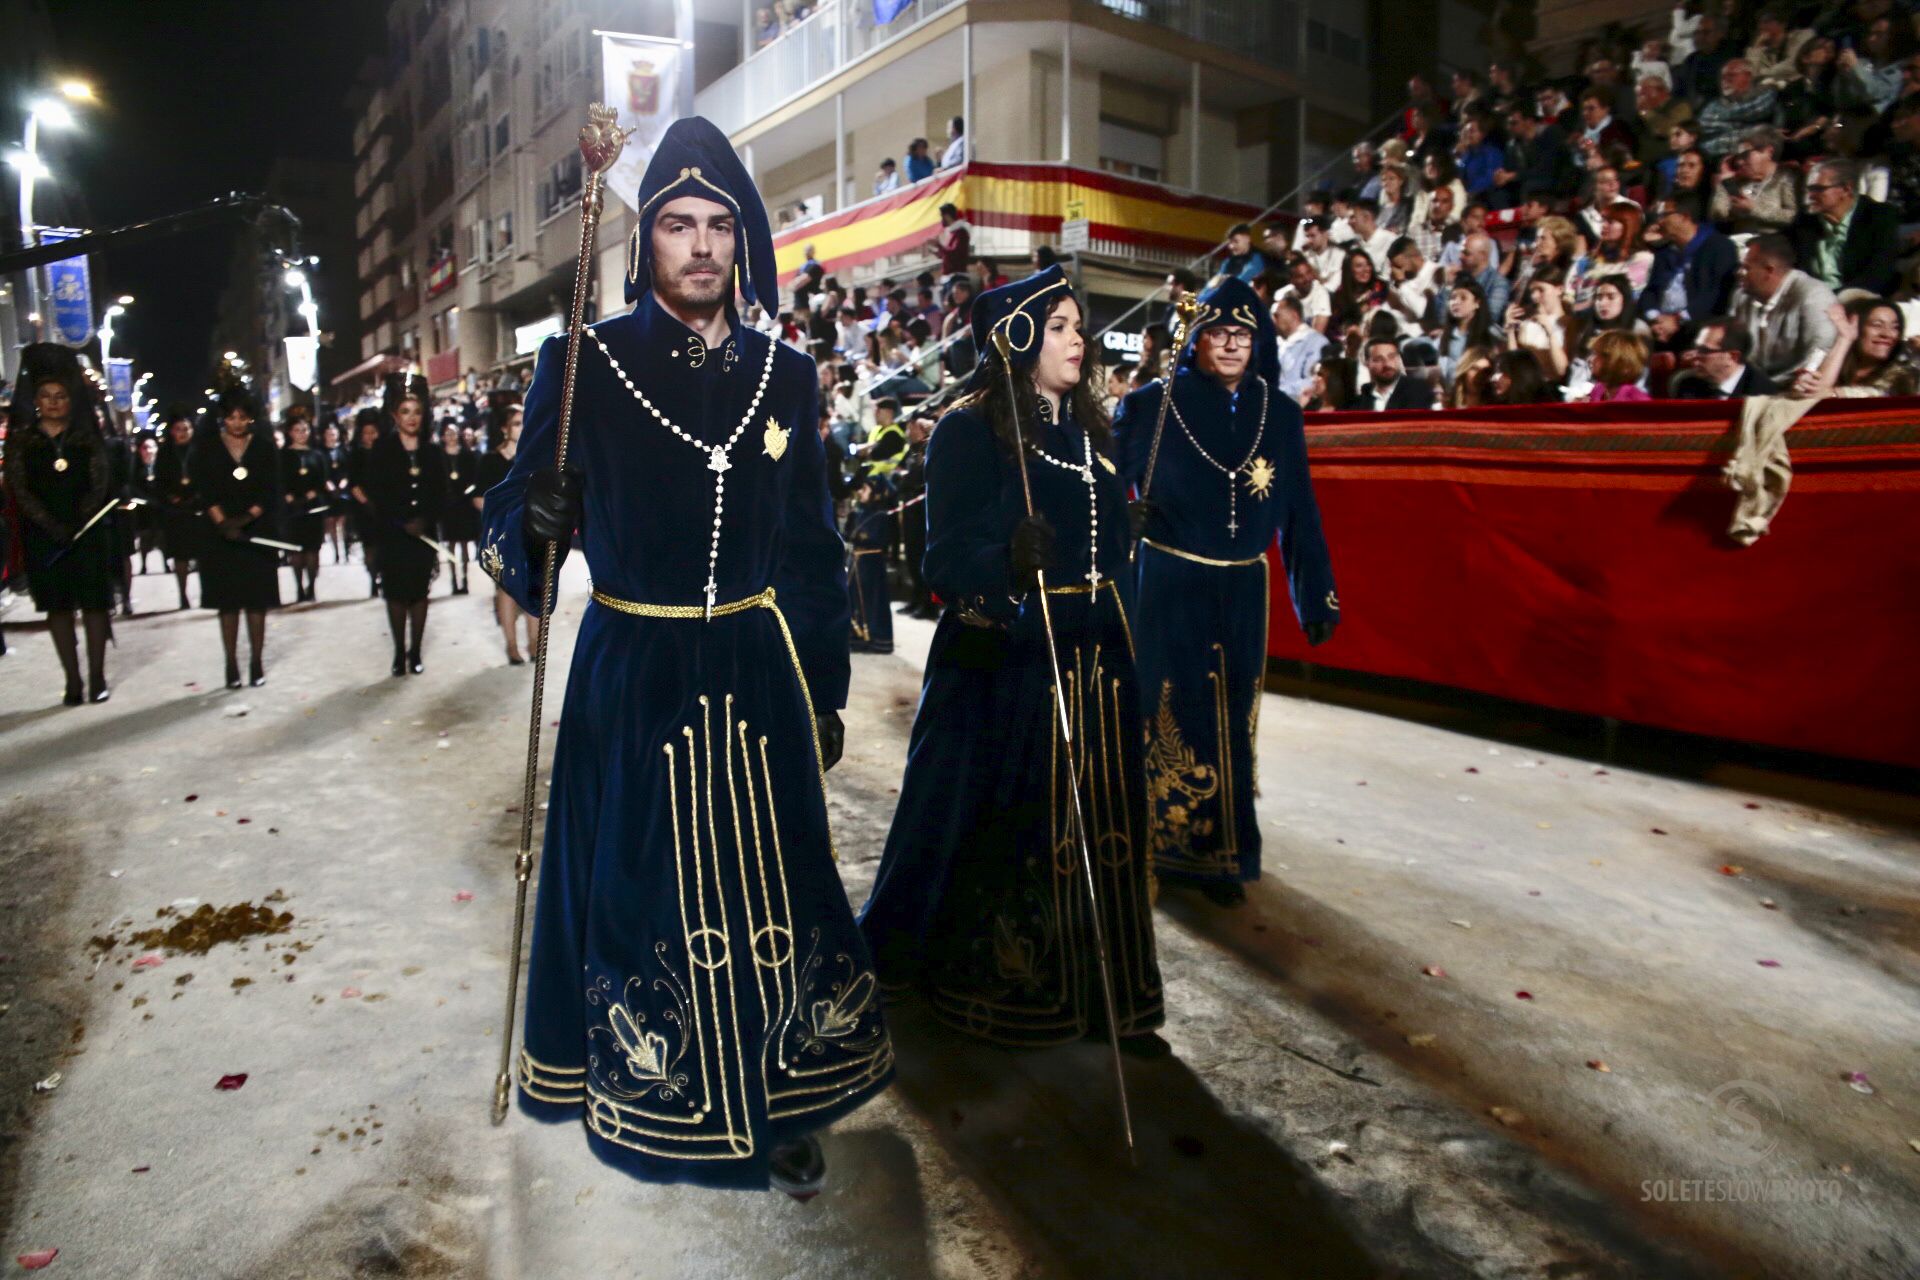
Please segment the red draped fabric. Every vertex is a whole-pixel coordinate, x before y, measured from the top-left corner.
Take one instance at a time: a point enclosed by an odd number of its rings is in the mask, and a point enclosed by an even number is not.
[[[1739,405],[1725,402],[1503,407],[1407,415],[1352,413],[1313,415],[1306,430],[1314,482],[1333,559],[1343,619],[1335,639],[1310,652],[1294,621],[1283,575],[1275,573],[1270,653],[1341,669],[1412,678],[1567,710],[1682,731],[1907,766],[1920,766],[1920,399],[1825,401],[1787,433],[1795,479],[1770,532],[1749,548],[1726,537],[1736,499],[1720,473],[1735,448]]]

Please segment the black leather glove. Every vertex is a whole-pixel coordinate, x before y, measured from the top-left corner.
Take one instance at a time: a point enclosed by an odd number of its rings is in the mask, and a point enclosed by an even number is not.
[[[1009,546],[1012,579],[1019,590],[1029,589],[1035,585],[1039,574],[1053,565],[1057,536],[1043,517],[1035,515],[1026,517],[1014,529]]]
[[[822,758],[823,768],[830,770],[842,758],[844,747],[844,726],[839,713],[830,711],[816,717],[816,726]]]
[[[563,474],[550,468],[538,469],[529,477],[523,499],[523,532],[529,540],[542,543],[569,541],[578,525],[581,512],[584,470],[576,465],[568,465]]]
[[[220,522],[218,529],[221,536],[225,539],[231,541],[239,541],[244,535],[245,527],[248,522],[246,518],[239,516],[228,516]]]
[[[412,537],[418,537],[424,533],[426,526],[423,518],[415,518],[404,522],[402,528],[403,532]]]
[[[1157,505],[1144,498],[1128,503],[1127,515],[1131,536],[1136,540],[1144,537],[1159,512]]]
[[[1331,639],[1337,626],[1337,620],[1306,622],[1302,628],[1310,647],[1316,647]]]

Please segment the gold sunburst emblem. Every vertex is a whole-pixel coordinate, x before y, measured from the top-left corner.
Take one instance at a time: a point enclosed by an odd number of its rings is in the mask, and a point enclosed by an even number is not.
[[[778,461],[787,449],[790,433],[780,425],[776,418],[770,415],[767,420],[763,438],[764,451],[773,461]]]
[[[1267,498],[1277,473],[1271,462],[1263,457],[1253,459],[1245,474],[1249,489],[1258,498],[1263,499]]]

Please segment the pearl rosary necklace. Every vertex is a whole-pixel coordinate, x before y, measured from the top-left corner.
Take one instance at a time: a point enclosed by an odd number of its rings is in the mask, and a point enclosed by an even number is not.
[[[1170,401],[1169,406],[1174,419],[1202,459],[1228,478],[1229,514],[1228,528],[1230,535],[1237,533],[1237,486],[1234,479],[1241,474],[1249,475],[1249,484],[1258,497],[1265,498],[1270,476],[1264,476],[1254,464],[1263,438],[1268,405],[1268,388],[1263,377],[1255,375],[1262,394],[1258,424],[1253,442],[1246,457],[1238,466],[1230,468],[1213,457],[1203,448],[1183,419],[1176,403]],[[1162,393],[1172,396],[1171,386],[1165,386]]]
[[[655,419],[681,440],[708,454],[707,468],[715,473],[714,514],[709,556],[709,572],[704,591],[706,620],[711,619],[717,593],[717,564],[721,535],[726,472],[733,466],[728,453],[754,417],[767,387],[775,357],[775,346],[771,343],[754,395],[741,420],[723,444],[708,446],[675,423],[649,401],[636,385],[597,333],[590,327],[585,330],[600,348],[615,373],[630,392]]]
[[[1033,451],[1039,458],[1057,467],[1080,475],[1086,485],[1089,504],[1090,537],[1089,544],[1089,571],[1084,577],[1096,591],[1102,579],[1097,567],[1098,547],[1098,517],[1096,481],[1093,464],[1093,453],[1090,434],[1083,431],[1083,462],[1073,463],[1054,457],[1035,445]],[[1043,403],[1041,415],[1051,421]]]

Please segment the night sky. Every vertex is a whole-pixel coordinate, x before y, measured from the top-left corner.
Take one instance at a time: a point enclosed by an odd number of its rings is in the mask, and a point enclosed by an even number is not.
[[[103,102],[83,108],[83,128],[69,134],[43,134],[43,151],[59,185],[80,184],[91,226],[105,229],[185,209],[228,191],[259,191],[275,157],[351,159],[352,124],[344,101],[363,58],[385,47],[384,0],[88,0],[53,4],[58,68],[91,79]],[[196,232],[94,260],[96,293],[136,295],[137,303],[116,324],[115,355],[130,355],[156,375],[147,392],[160,400],[195,399],[208,380],[207,348],[235,232],[223,229]],[[60,205],[35,199],[39,221],[57,221]]]

